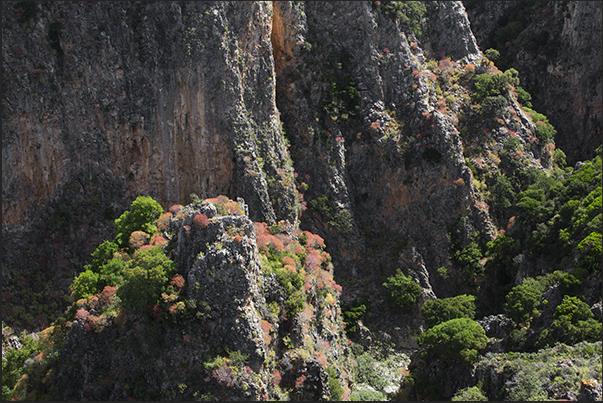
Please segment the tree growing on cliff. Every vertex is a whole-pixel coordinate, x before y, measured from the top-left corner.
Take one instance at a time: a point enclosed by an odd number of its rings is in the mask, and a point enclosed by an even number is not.
[[[475,362],[479,356],[479,351],[486,346],[487,340],[484,329],[474,321],[468,318],[457,318],[445,322],[435,326],[422,334],[417,339],[418,345],[427,345],[438,357],[444,361],[456,361],[468,364]]]
[[[120,248],[128,246],[130,235],[135,231],[142,231],[152,236],[157,231],[156,224],[157,220],[164,211],[160,204],[149,196],[139,196],[133,202],[129,211],[125,211],[119,218],[115,220],[116,230],[115,241]]]
[[[383,285],[386,289],[388,298],[393,305],[408,309],[417,301],[421,291],[421,287],[409,276],[404,275],[400,269],[397,269],[396,274],[387,278]]]
[[[117,289],[117,294],[125,306],[134,311],[137,311],[147,305],[152,305],[159,300],[161,293],[164,289],[175,268],[175,263],[166,256],[161,248],[156,246],[149,249],[145,249],[137,250],[130,261],[126,265],[123,272],[124,283]]]
[[[534,281],[525,281],[520,285],[516,286],[507,294],[506,299],[505,309],[510,318],[518,325],[528,322],[531,318],[539,316],[539,312],[536,308],[540,303],[542,291],[537,288]]]
[[[433,327],[449,320],[460,318],[466,318],[473,319],[475,314],[475,297],[471,295],[460,295],[453,297],[426,301],[421,309],[421,313],[425,319],[426,323],[428,327]]]

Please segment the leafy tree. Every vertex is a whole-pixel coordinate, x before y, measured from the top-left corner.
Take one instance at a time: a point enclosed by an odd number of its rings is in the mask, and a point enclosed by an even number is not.
[[[132,203],[130,211],[125,211],[119,218],[115,220],[116,232],[115,241],[119,247],[127,247],[131,233],[135,231],[142,231],[150,235],[154,234],[157,230],[156,225],[157,220],[163,212],[161,205],[149,196],[140,196]]]
[[[468,364],[475,362],[479,355],[479,350],[483,349],[487,343],[487,339],[484,329],[473,320],[466,318],[458,318],[444,322],[433,327],[422,334],[417,338],[417,342],[421,345],[426,345],[444,361],[456,361]]]
[[[117,289],[117,294],[124,305],[135,311],[147,305],[152,305],[159,299],[160,295],[164,290],[166,283],[171,276],[175,268],[175,263],[167,257],[159,246],[144,250],[137,250],[134,255],[132,260],[127,263],[123,272],[124,283]]]
[[[602,264],[602,234],[599,232],[592,232],[578,244],[577,249],[582,253],[577,262],[577,267],[582,268],[589,272],[595,272],[601,268]]]
[[[360,319],[364,316],[366,312],[368,307],[370,306],[370,302],[366,296],[364,296],[361,301],[355,300],[349,304],[342,304],[342,313],[344,321],[346,325],[345,330],[347,334],[355,332],[358,321]]]
[[[602,324],[594,319],[594,316],[588,305],[577,297],[565,295],[561,304],[556,309],[554,315],[555,319],[549,329],[545,329],[541,334],[538,343],[539,348],[548,345],[552,345],[557,342],[561,342],[570,345],[583,341],[589,341],[591,342],[600,341],[602,336]]]
[[[97,291],[98,287],[97,286],[99,278],[99,273],[96,273],[89,269],[81,273],[74,281],[70,287],[71,291],[71,296],[74,301],[94,295]]]
[[[491,204],[493,206],[497,216],[500,219],[502,219],[506,210],[511,207],[514,200],[515,194],[513,186],[507,176],[503,175],[498,175],[495,180],[492,189],[493,200]]]
[[[105,241],[97,247],[91,255],[92,259],[92,262],[88,268],[95,272],[100,272],[100,268],[111,259],[112,259],[114,255],[119,249],[116,243],[109,241]]]
[[[383,285],[386,289],[388,298],[392,304],[407,309],[417,302],[419,296],[422,288],[409,276],[405,276],[401,270],[397,269],[396,274],[386,279]]]
[[[123,272],[125,268],[125,263],[123,259],[119,257],[115,257],[110,260],[100,268],[99,277],[97,285],[97,290],[102,290],[106,286],[118,286],[121,282],[123,278]]]
[[[539,316],[539,311],[535,308],[539,305],[542,295],[542,291],[538,289],[533,282],[525,282],[515,287],[507,294],[506,299],[505,309],[510,318],[518,325],[528,322],[533,317]]]
[[[456,265],[460,267],[465,281],[473,284],[474,279],[482,277],[483,271],[480,261],[483,257],[481,250],[476,242],[471,242],[470,244],[460,250],[454,252],[452,257]]]
[[[431,300],[425,302],[421,309],[421,313],[425,319],[427,326],[432,327],[452,319],[461,318],[466,318],[473,319],[475,314],[475,296],[462,294],[464,295],[454,296],[456,297]]]
[[[479,387],[475,386],[471,387],[465,388],[457,392],[451,399],[451,401],[488,401],[487,397],[483,393]]]

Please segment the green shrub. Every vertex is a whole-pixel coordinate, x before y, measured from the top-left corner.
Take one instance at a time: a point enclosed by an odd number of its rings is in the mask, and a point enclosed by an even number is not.
[[[333,220],[328,221],[328,224],[332,227],[338,232],[344,234],[350,232],[352,229],[352,217],[350,212],[346,209],[342,209],[337,211],[334,215]]]
[[[420,335],[417,339],[418,345],[427,345],[438,357],[444,361],[456,361],[468,364],[475,362],[479,356],[479,350],[483,349],[487,343],[487,339],[484,329],[473,320],[466,318],[458,318],[444,322],[433,327]]]
[[[421,309],[421,313],[425,319],[427,326],[432,327],[452,319],[461,318],[466,318],[473,319],[475,314],[475,297],[471,295],[460,295],[450,298],[446,298],[426,301]]]
[[[367,384],[377,390],[383,390],[387,383],[387,381],[379,372],[376,367],[378,365],[378,361],[373,356],[370,352],[366,352],[355,358],[358,365],[356,369],[356,383],[360,384],[361,383]]]
[[[417,302],[419,296],[422,288],[409,276],[405,276],[401,270],[397,269],[396,274],[388,278],[383,284],[386,289],[387,296],[393,305],[408,309]]]
[[[115,241],[119,247],[123,248],[128,246],[130,236],[133,231],[142,231],[152,236],[156,231],[156,221],[163,212],[161,205],[149,196],[139,196],[133,202],[129,211],[125,211],[119,218],[115,220],[116,232]]]
[[[331,395],[329,400],[336,401],[341,401],[342,397],[344,391],[338,378],[337,373],[335,367],[330,366],[326,369],[328,376],[329,374],[328,382]]]
[[[498,50],[490,48],[490,49],[485,50],[483,53],[483,55],[491,61],[494,62],[496,62],[500,56],[500,52]]]
[[[118,286],[121,282],[123,278],[123,272],[125,268],[125,262],[119,257],[115,257],[110,260],[100,268],[99,278],[97,284],[97,289],[98,291],[102,290],[105,286]]]
[[[544,143],[549,142],[554,139],[556,132],[554,128],[550,123],[545,115],[539,113],[533,110],[527,106],[521,107],[528,115],[531,120],[535,126],[535,132],[536,136],[540,141]]]
[[[532,106],[531,102],[530,102],[532,98],[530,94],[521,87],[517,85],[516,90],[518,96],[517,98],[520,103],[525,106],[531,108]]]
[[[480,388],[475,386],[471,387],[465,388],[457,392],[451,399],[451,401],[488,401],[488,399],[483,393]]]
[[[498,217],[502,218],[507,209],[512,206],[513,201],[514,203],[515,194],[513,186],[507,176],[503,175],[497,175],[494,181],[494,184],[492,188],[492,194],[493,198],[492,205]]]
[[[488,116],[500,116],[505,110],[508,104],[507,100],[504,96],[500,95],[492,96],[485,97],[481,103],[483,113]]]
[[[365,314],[368,307],[370,303],[365,296],[361,301],[355,300],[350,304],[342,304],[342,313],[343,319],[346,325],[345,330],[347,334],[354,333],[357,329],[356,327],[359,319],[361,319]]]
[[[483,257],[482,253],[476,242],[472,242],[460,250],[453,252],[452,259],[457,267],[459,267],[465,281],[471,284],[474,283],[474,280],[482,277],[483,269],[480,261]]]
[[[167,258],[160,247],[156,246],[149,249],[136,251],[131,261],[126,264],[123,273],[124,283],[118,288],[117,294],[124,305],[133,311],[137,311],[147,305],[153,305],[158,301],[161,293],[164,289],[166,283],[172,274],[175,268],[175,264],[171,259]]]
[[[109,241],[105,241],[97,247],[91,255],[92,261],[89,268],[93,271],[98,273],[103,265],[107,263],[112,258],[119,248],[116,243]]]
[[[409,30],[416,35],[421,35],[422,31],[422,20],[427,8],[419,1],[389,1],[382,6],[383,13],[394,19],[398,19],[400,22],[403,28]]]
[[[514,69],[509,69],[504,73],[500,72],[479,74],[480,75],[475,76],[474,80],[476,91],[472,94],[473,102],[480,103],[488,97],[507,96],[510,89],[511,91],[513,85],[519,84],[518,72]]]
[[[384,392],[375,391],[368,389],[362,389],[360,390],[354,390],[351,395],[351,401],[386,401],[387,397]]]
[[[319,212],[323,213],[326,217],[330,217],[332,210],[332,206],[331,208],[330,203],[326,195],[323,195],[319,197],[310,201],[310,207],[316,211]]]
[[[12,397],[12,393],[13,389],[21,377],[25,372],[26,368],[24,367],[25,361],[34,356],[40,352],[38,341],[26,335],[25,337],[21,338],[22,346],[18,349],[11,349],[3,353],[2,364],[2,401],[10,401]]]
[[[593,314],[588,305],[576,297],[565,295],[561,304],[556,309],[554,315],[555,319],[549,329],[545,329],[541,334],[537,345],[541,347],[559,342],[572,345],[582,341],[596,342],[601,340],[602,334],[602,324],[594,319]]]
[[[535,308],[540,304],[540,300],[543,292],[536,288],[533,283],[529,282],[514,287],[506,296],[506,300],[505,309],[509,317],[518,325],[528,322],[531,318],[539,316],[539,311]]]
[[[70,288],[71,292],[71,298],[75,301],[80,300],[78,299],[86,298],[96,293],[98,288],[97,285],[99,278],[99,273],[96,273],[91,270],[86,270],[76,277]]]
[[[595,272],[601,268],[602,264],[602,234],[598,232],[592,232],[578,244],[577,248],[581,253],[576,264],[577,268],[582,268],[591,273]]]

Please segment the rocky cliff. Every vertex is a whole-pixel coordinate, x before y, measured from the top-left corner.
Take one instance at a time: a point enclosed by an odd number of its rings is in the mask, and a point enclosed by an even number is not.
[[[34,287],[39,298],[51,298],[58,308],[65,305],[60,296],[96,245],[112,233],[111,220],[138,194],[147,193],[166,205],[187,200],[191,192],[205,198],[219,193],[246,199],[252,219],[274,223],[282,219],[325,236],[336,263],[336,274],[353,299],[368,293],[378,307],[386,308],[380,281],[400,267],[421,282],[426,295],[448,296],[467,285],[450,261],[450,229],[459,227],[461,248],[470,242],[470,234],[479,231],[484,245],[496,231],[467,161],[496,170],[501,162],[497,154],[511,136],[527,149],[520,159],[535,167],[550,160],[549,150],[532,136],[534,126],[514,100],[509,104],[508,117],[484,124],[481,111],[472,105],[473,76],[493,69],[480,54],[461,3],[434,3],[401,12],[383,3],[258,3],[6,3],[3,18],[4,103],[3,136],[3,221],[6,280]],[[30,327],[51,312],[24,313],[18,309],[28,297],[16,286],[6,297],[10,317],[26,316]],[[394,338],[405,346],[417,323]],[[450,272],[450,280],[435,273],[442,266]]]
[[[65,336],[60,365],[51,369],[58,388],[50,393],[67,399],[184,398],[260,399],[265,398],[321,399],[351,392],[342,320],[357,330],[348,331],[361,350],[411,353],[419,348],[417,338],[427,327],[421,308],[427,301],[465,294],[478,295],[480,315],[501,313],[508,290],[553,268],[568,271],[594,248],[579,225],[597,228],[595,214],[583,219],[572,212],[596,212],[598,194],[593,184],[601,161],[578,166],[573,176],[554,140],[575,160],[588,157],[600,119],[600,76],[592,96],[586,96],[591,68],[584,65],[563,76],[572,85],[541,95],[526,83],[544,78],[484,58],[478,46],[489,26],[472,33],[480,18],[470,18],[461,2],[372,2],[3,2],[3,317],[14,327],[42,330],[70,305],[71,327],[55,323],[50,333]],[[71,301],[68,288],[99,244],[115,236],[115,220],[139,194],[150,195],[169,211],[162,219],[165,252],[186,284],[177,303],[166,294],[164,312],[146,312],[150,322],[116,309],[100,312],[94,301]],[[585,20],[589,6],[571,5],[540,12],[554,34],[566,38],[559,63],[565,66],[574,50],[586,46],[577,21]],[[411,303],[404,306],[392,304],[388,282],[397,275],[416,286]],[[567,119],[539,101],[568,93],[578,93]],[[562,260],[539,251],[560,227],[563,231]],[[529,108],[518,91],[519,82],[533,93],[534,110],[542,107],[557,128],[557,138],[547,117]],[[446,397],[476,378],[467,370],[447,383]],[[563,122],[586,121],[575,148]],[[382,392],[394,397],[404,376],[393,369],[395,384],[379,382]],[[407,372],[407,355],[392,355],[387,360]],[[539,65],[527,50],[516,53],[531,69]],[[549,196],[566,185],[563,197],[582,197],[585,202]],[[491,13],[496,18],[513,8],[501,3]],[[28,392],[26,378],[16,389],[23,398]],[[593,305],[601,295],[595,291],[586,300]],[[568,11],[567,27],[559,22]]]
[[[166,207],[176,202],[186,202],[192,192],[204,198],[221,194],[245,198],[254,219],[271,222],[282,218],[297,223],[299,206],[293,183],[293,172],[275,102],[275,82],[271,38],[271,3],[63,3],[17,2],[3,4],[3,193],[3,237],[20,241],[3,243],[8,271],[5,278],[21,277],[30,282],[45,275],[59,294],[96,244],[111,234],[115,211],[123,211],[138,194],[150,194]],[[54,243],[55,249],[41,246]]]
[[[472,30],[482,50],[494,48],[501,52],[501,62],[506,68],[513,67],[520,71],[522,86],[532,95],[534,107],[548,116],[558,131],[554,141],[567,155],[568,163],[574,164],[578,161],[593,158],[595,149],[601,144],[602,106],[602,63],[601,3],[592,1],[534,2],[507,1],[503,2],[466,2]]]

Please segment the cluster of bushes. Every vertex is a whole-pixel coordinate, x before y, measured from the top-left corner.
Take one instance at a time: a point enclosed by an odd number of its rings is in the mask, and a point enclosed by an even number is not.
[[[276,274],[280,284],[286,293],[286,301],[281,308],[285,317],[292,318],[304,309],[308,296],[308,292],[312,289],[316,290],[319,305],[333,306],[341,291],[341,287],[333,279],[331,257],[324,250],[324,240],[319,236],[306,231],[296,229],[289,233],[279,226],[268,227],[266,223],[255,223],[262,270],[265,276]]]
[[[168,281],[175,271],[175,264],[165,254],[161,246],[141,245],[133,249],[133,236],[139,232],[143,233],[142,239],[150,238],[157,233],[157,221],[163,213],[162,207],[154,200],[147,196],[140,196],[131,204],[131,209],[125,212],[115,221],[116,229],[115,240],[102,243],[92,254],[92,263],[85,266],[85,271],[78,276],[70,287],[74,301],[85,299],[98,293],[106,287],[118,287],[117,294],[121,301],[123,306],[135,311],[139,311],[145,306],[151,306],[158,302],[162,293],[166,291]]]
[[[549,268],[549,273],[559,270],[563,273],[559,280],[565,294],[576,295],[581,290],[585,280],[601,268],[601,230],[602,226],[601,201],[601,146],[597,151],[598,155],[575,170],[568,169],[567,173],[558,168],[549,173],[527,168],[513,177],[499,176],[494,188],[495,205],[500,209],[495,216],[502,218],[510,217],[507,224],[501,220],[504,231],[488,244],[486,252],[485,276],[483,283],[482,306],[487,308],[483,313],[501,311],[504,303],[503,297],[509,293],[513,287],[518,268],[518,261],[514,259],[521,254],[524,260]],[[486,294],[492,303],[486,303]]]
[[[488,353],[477,363],[476,368],[479,381],[477,385],[459,390],[451,400],[456,401],[484,401],[489,400],[504,401],[537,401],[566,399],[572,393],[580,400],[588,400],[581,395],[581,388],[591,383],[596,384],[593,380],[601,379],[601,363],[602,349],[600,340],[592,343],[584,342],[571,346],[560,344],[530,353]],[[501,379],[509,381],[500,383]],[[501,378],[494,379],[495,375]]]
[[[409,31],[418,36],[422,34],[423,19],[427,8],[419,1],[383,1],[381,5],[381,9],[385,15],[398,20],[405,31]]]

